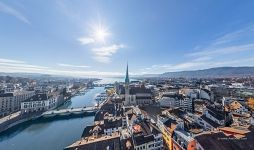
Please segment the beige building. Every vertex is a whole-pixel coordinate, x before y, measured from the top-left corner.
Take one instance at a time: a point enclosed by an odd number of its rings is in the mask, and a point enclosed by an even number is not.
[[[25,91],[21,90],[23,91],[15,91],[11,93],[4,93],[0,94],[0,117],[5,116],[9,114],[20,110],[21,102],[33,96],[36,93],[33,91]]]

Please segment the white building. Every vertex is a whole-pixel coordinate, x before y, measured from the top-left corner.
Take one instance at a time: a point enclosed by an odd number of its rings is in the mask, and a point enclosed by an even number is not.
[[[120,132],[121,131],[123,126],[123,122],[122,117],[117,117],[113,116],[110,114],[106,114],[104,117],[103,124],[103,128],[105,136],[106,135],[110,135],[110,136],[114,133],[116,132]]]
[[[28,98],[28,99],[21,103],[21,111],[22,113],[26,113],[40,111],[44,111],[56,108],[57,106],[57,97],[53,96],[49,96],[46,94],[37,94],[32,97]]]
[[[180,103],[179,107],[187,111],[193,112],[191,111],[193,111],[193,107],[194,103],[193,105],[193,99],[186,97],[180,99]]]
[[[206,130],[213,130],[221,126],[224,126],[225,124],[225,114],[222,112],[217,111],[215,108],[211,107],[209,107],[207,106],[204,110],[203,115],[201,116],[193,115],[195,122],[199,124],[201,126]]]
[[[185,89],[181,89],[180,92],[182,94],[186,96],[187,97],[197,99],[197,98],[202,99],[211,100],[211,94],[209,90],[205,89],[193,89],[183,88]]]
[[[167,107],[174,108],[179,107],[187,111],[193,111],[193,99],[189,98],[190,97],[185,97],[182,95],[175,93],[169,92],[171,93],[166,93],[162,95],[162,97],[159,101],[161,107]]]

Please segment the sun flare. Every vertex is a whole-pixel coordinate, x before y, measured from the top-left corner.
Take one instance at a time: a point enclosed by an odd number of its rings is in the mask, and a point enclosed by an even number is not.
[[[97,26],[95,27],[93,32],[93,36],[96,41],[105,43],[107,39],[110,34],[110,33],[106,27],[102,25]]]

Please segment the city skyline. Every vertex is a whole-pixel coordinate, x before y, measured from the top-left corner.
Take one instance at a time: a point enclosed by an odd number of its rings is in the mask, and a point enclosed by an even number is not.
[[[239,1],[231,1],[231,3],[210,1],[206,2],[199,1],[195,3],[189,2],[168,1],[152,2],[148,4],[143,1],[120,2],[112,1],[107,2],[101,1],[29,1],[22,1],[11,0],[9,1],[0,1],[0,46],[1,51],[0,62],[0,66],[1,72],[18,72],[41,73],[64,75],[89,76],[114,76],[123,75],[127,61],[131,67],[130,72],[131,75],[160,73],[178,71],[203,69],[215,67],[230,66],[253,66],[254,55],[253,51],[254,47],[254,16],[252,15],[254,3],[253,1],[238,2]]]

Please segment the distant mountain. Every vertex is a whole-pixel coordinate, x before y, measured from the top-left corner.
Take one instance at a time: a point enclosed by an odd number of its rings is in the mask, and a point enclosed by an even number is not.
[[[158,76],[161,77],[166,77],[177,78],[181,77],[188,78],[206,78],[223,77],[241,77],[250,76],[254,76],[254,67],[216,67],[218,68],[213,68],[201,70],[189,71],[171,72],[167,72],[160,75]]]
[[[142,74],[144,75],[139,75],[136,77],[145,78],[143,77],[147,78],[158,77],[161,75],[159,74]]]
[[[5,76],[20,77],[29,77],[27,78],[32,77],[36,77],[47,76],[51,76],[47,74],[33,73],[26,73],[14,72],[12,73],[0,72],[0,76]]]
[[[0,76],[4,76],[19,77],[27,78],[36,79],[50,79],[48,78],[53,79],[66,79],[81,78],[89,78],[87,77],[76,77],[70,76],[58,75],[54,75],[39,73],[31,73],[27,72],[29,73],[14,72],[12,73],[0,72]]]

